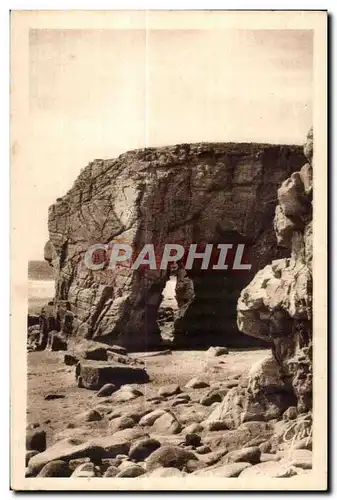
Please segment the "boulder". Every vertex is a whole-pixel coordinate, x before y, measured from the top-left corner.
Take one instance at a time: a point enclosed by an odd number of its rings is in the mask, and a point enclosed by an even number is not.
[[[214,390],[210,391],[200,399],[200,404],[206,406],[210,406],[214,403],[221,402],[223,398],[220,392],[216,391],[217,390]]]
[[[116,477],[119,472],[120,472],[118,468],[114,466],[109,466],[105,472],[104,471],[103,477]]]
[[[265,419],[279,418],[288,407],[297,407],[284,413],[285,420],[296,419],[296,414],[304,414],[312,409],[312,289],[312,205],[313,133],[311,128],[308,134],[304,148],[304,152],[309,162],[303,164],[284,181],[278,191],[278,204],[275,215],[274,226],[279,243],[288,248],[291,253],[290,257],[274,260],[258,272],[248,286],[242,290],[237,305],[237,321],[239,329],[246,334],[269,341],[272,347],[272,359],[260,366],[258,371],[248,385],[247,391],[241,394],[244,401],[250,397],[252,405],[266,406]]]
[[[27,429],[26,434],[26,449],[28,450],[32,450],[42,452],[46,449],[46,434],[45,430],[37,428],[38,429]]]
[[[116,391],[116,387],[115,385],[111,383],[106,383],[108,384],[103,385],[97,393],[97,396],[100,397],[107,397],[111,395]]]
[[[93,445],[102,450],[101,456],[105,458],[114,458],[121,454],[127,455],[133,443],[137,441],[141,438],[150,437],[145,432],[140,429],[128,428],[129,429],[120,430],[115,432],[111,435],[93,439],[91,442]]]
[[[176,434],[181,431],[182,427],[180,423],[173,414],[169,413],[170,412],[166,412],[162,415],[156,419],[152,427],[154,431],[160,434]]]
[[[251,479],[262,478],[264,477],[269,478],[288,478],[293,476],[297,474],[294,468],[286,464],[281,464],[280,462],[270,461],[257,464],[243,470],[239,475],[240,479],[247,481]]]
[[[66,337],[62,332],[52,331],[48,333],[48,341],[49,347],[51,351],[66,351],[67,349],[67,342]]]
[[[35,450],[30,450],[26,451],[25,459],[25,463],[26,467],[28,466],[29,462],[29,461],[31,458],[39,453],[39,451]]]
[[[228,350],[226,347],[216,346],[217,347],[213,346],[206,351],[207,356],[214,357],[222,356],[223,355],[228,354]]]
[[[137,389],[131,386],[127,385],[125,385],[113,394],[111,399],[112,403],[121,403],[131,401],[143,395],[143,393]]]
[[[273,432],[273,426],[265,422],[247,422],[240,425],[237,429],[220,432],[220,435],[216,436],[210,435],[203,438],[204,443],[209,445],[213,449],[221,448],[227,452],[237,450],[244,447],[257,446],[272,436]]]
[[[81,442],[77,439],[66,439],[56,443],[48,448],[44,451],[32,457],[29,462],[29,468],[32,474],[35,475],[48,463],[54,461],[63,461],[68,462],[72,459],[84,457],[88,457],[95,461],[103,456],[104,456],[104,450],[102,446],[96,445],[92,441]]]
[[[71,471],[74,472],[80,465],[88,463],[91,461],[89,457],[81,457],[83,458],[74,459],[70,460],[68,464]]]
[[[123,470],[118,473],[116,477],[121,478],[132,478],[140,476],[146,473],[146,470],[142,467],[139,465],[135,464],[131,464]]]
[[[129,451],[129,455],[130,459],[137,461],[142,461],[146,459],[152,453],[162,445],[158,440],[151,438],[145,438],[135,442],[131,447]]]
[[[78,363],[78,359],[75,354],[74,354],[67,352],[64,356],[64,362],[65,364],[70,366],[75,365]]]
[[[232,451],[227,454],[224,459],[225,463],[245,462],[253,464],[259,463],[260,459],[261,453],[260,449],[256,446],[250,447],[245,447],[239,450]]]
[[[67,463],[67,462],[60,460],[55,460],[51,461],[45,465],[43,467],[38,474],[37,477],[69,477],[71,474],[71,472]]]
[[[139,422],[139,425],[144,426],[152,426],[158,418],[165,414],[167,412],[163,409],[158,408],[158,409],[152,411],[148,413],[141,418]]]
[[[200,476],[215,477],[230,478],[239,476],[241,472],[251,466],[251,463],[241,462],[243,463],[238,462],[238,463],[216,465],[199,470],[193,473],[193,475]]]
[[[105,363],[94,361],[81,361],[76,366],[76,378],[78,382],[80,379],[80,386],[88,389],[97,390],[108,383],[112,383],[118,387],[124,384],[133,383],[143,383],[148,381],[149,379],[145,369],[116,363]]]
[[[171,477],[182,477],[187,476],[187,473],[183,472],[179,469],[174,467],[159,467],[149,472],[148,472],[144,475],[142,477],[160,478]]]
[[[177,394],[179,394],[181,391],[180,387],[176,384],[169,384],[171,385],[164,386],[160,388],[158,392],[158,396],[163,397],[168,397]]]
[[[86,477],[90,478],[92,477],[96,477],[99,475],[96,469],[94,464],[91,462],[87,462],[89,463],[84,463],[78,466],[74,471],[71,476],[72,477]]]
[[[134,427],[136,423],[135,422],[132,418],[125,416],[123,417],[116,417],[118,418],[112,420],[110,423],[109,427],[111,431],[116,432],[116,431]]]
[[[209,384],[205,381],[196,377],[192,378],[185,386],[186,389],[199,389],[209,387]]]
[[[166,445],[161,447],[155,451],[147,458],[146,462],[147,470],[150,471],[160,467],[172,467],[181,470],[183,469],[189,460],[197,460],[197,457],[191,452],[177,446],[172,446]]]
[[[200,433],[204,430],[204,426],[199,423],[194,422],[183,428],[182,432],[185,434],[195,434]]]
[[[98,421],[102,420],[102,416],[97,410],[91,409],[93,410],[88,410],[76,416],[75,421],[81,423]]]

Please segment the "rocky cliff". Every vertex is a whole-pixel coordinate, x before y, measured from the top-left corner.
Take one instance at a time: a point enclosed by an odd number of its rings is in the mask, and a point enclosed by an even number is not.
[[[237,307],[239,329],[248,335],[264,339],[270,342],[272,347],[272,354],[252,368],[246,383],[228,393],[225,399],[210,417],[210,420],[225,420],[230,428],[238,427],[242,422],[253,420],[268,420],[277,419],[291,406],[292,432],[292,436],[310,429],[310,412],[312,408],[312,197],[313,191],[312,178],[313,134],[311,129],[303,149],[308,161],[281,184],[277,194],[278,202],[275,213],[274,226],[279,244],[288,249],[290,253],[290,257],[275,260],[257,273],[252,281],[241,293]],[[285,420],[291,414],[285,413]]]
[[[185,345],[212,344],[241,345],[274,340],[265,330],[262,318],[257,326],[255,312],[258,308],[245,303],[247,292],[240,297],[239,324],[241,330],[259,339],[240,334],[236,325],[236,305],[240,292],[251,280],[256,272],[272,260],[286,256],[292,247],[292,259],[283,260],[266,268],[271,285],[278,286],[275,280],[306,267],[308,256],[303,250],[303,242],[309,242],[310,229],[306,219],[309,206],[304,200],[306,190],[310,190],[304,168],[298,173],[305,160],[301,147],[248,144],[199,143],[130,151],[113,160],[95,160],[82,171],[70,191],[49,208],[49,240],[45,249],[45,258],[53,265],[56,282],[55,308],[69,308],[75,316],[72,327],[74,335],[121,345],[130,349],[147,349],[161,341],[157,320],[157,311],[162,299],[162,292],[169,277],[167,270],[132,269],[125,267],[117,271],[106,268],[96,272],[88,269],[84,263],[85,252],[92,244],[118,242],[129,243],[135,251],[148,242],[161,249],[165,243],[182,243],[185,247],[191,243],[246,243],[245,259],[252,265],[250,272],[206,272],[196,268],[188,272],[181,267],[178,271],[176,291],[179,313],[175,321],[174,332],[176,342]],[[308,285],[304,273],[294,292],[294,301],[286,308],[287,318],[299,315],[296,327],[300,330],[307,317],[308,304],[302,302],[300,287]],[[290,175],[280,191],[276,222],[278,240],[285,248],[279,248],[272,228],[278,188]],[[287,320],[279,319],[275,312],[274,322]]]

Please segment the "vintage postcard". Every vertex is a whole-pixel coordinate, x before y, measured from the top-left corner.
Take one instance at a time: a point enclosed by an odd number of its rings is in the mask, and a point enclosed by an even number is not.
[[[326,490],[327,483],[327,11],[133,11],[13,11],[11,15],[11,398],[11,487],[15,490]]]

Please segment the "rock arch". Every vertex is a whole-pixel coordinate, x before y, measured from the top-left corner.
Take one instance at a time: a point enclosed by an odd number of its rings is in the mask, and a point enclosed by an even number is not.
[[[180,278],[177,287],[178,300],[181,304],[175,327],[175,336],[177,343],[191,346],[212,343],[232,345],[254,344],[259,341],[243,335],[237,330],[235,308],[240,292],[251,280],[255,273],[273,259],[287,256],[289,250],[279,248],[273,230],[273,221],[278,186],[304,163],[302,147],[255,144],[198,143],[130,151],[113,160],[95,160],[83,170],[68,193],[49,208],[49,241],[46,247],[46,259],[53,265],[56,282],[55,306],[67,300],[74,315],[73,331],[75,335],[121,345],[130,349],[147,349],[160,343],[161,339],[157,319],[157,313],[167,279],[167,270],[135,270],[125,267],[118,273],[108,269],[93,271],[84,266],[84,255],[90,245],[97,243],[124,242],[137,249],[150,242],[160,249],[166,243],[182,243],[185,247],[192,243],[216,243],[240,239],[248,245],[247,257],[252,266],[251,271],[241,275],[192,271],[187,277],[193,285],[194,292],[184,304],[179,295],[183,288]]]

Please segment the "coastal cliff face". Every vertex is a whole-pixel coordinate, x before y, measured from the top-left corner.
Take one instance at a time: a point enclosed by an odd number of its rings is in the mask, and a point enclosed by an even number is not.
[[[289,250],[291,257],[275,260],[257,273],[249,285],[241,291],[237,307],[238,315],[237,319],[240,330],[248,335],[270,341],[272,348],[271,355],[251,369],[246,384],[230,391],[221,404],[210,417],[211,420],[225,420],[232,429],[244,422],[258,419],[269,420],[281,417],[287,408],[292,407],[293,428],[298,427],[296,433],[310,433],[312,401],[312,349],[313,345],[312,324],[312,203],[313,185],[312,181],[313,157],[313,133],[311,129],[303,149],[308,161],[301,168],[284,181],[278,190],[278,204],[275,212],[274,227],[276,232],[278,243]]]
[[[271,309],[276,311],[272,318],[278,332],[278,321],[284,322],[295,317],[298,331],[310,321],[308,314],[310,304],[302,300],[303,290],[309,287],[310,224],[306,191],[310,191],[310,162],[298,172],[305,162],[302,148],[295,146],[278,146],[251,144],[200,143],[130,151],[113,160],[95,160],[82,171],[70,191],[49,208],[49,240],[45,248],[45,259],[53,265],[56,283],[55,308],[66,306],[74,315],[72,335],[120,345],[130,349],[146,349],[161,342],[157,313],[169,274],[167,270],[131,269],[126,266],[115,271],[107,267],[98,271],[91,270],[84,264],[84,255],[92,244],[127,243],[137,252],[148,242],[161,250],[166,243],[180,243],[185,247],[192,243],[246,243],[245,259],[252,265],[250,272],[209,272],[196,269],[186,272],[183,268],[178,270],[176,292],[179,310],[174,327],[175,342],[181,345],[194,346],[215,343],[231,346],[250,345],[267,341],[276,346],[278,337],[268,334],[262,316]],[[289,254],[290,248],[293,256],[268,266],[254,278],[254,283],[260,280],[261,273],[267,273],[269,286],[277,286],[277,279],[293,279],[294,273],[301,275],[295,282],[291,300],[279,297],[280,307],[264,303],[262,298],[255,299],[264,310],[256,316],[257,306],[250,306],[252,284],[242,293],[239,303],[239,329],[251,336],[240,334],[236,324],[236,304],[241,291],[264,266]],[[277,239],[273,230],[273,221],[278,195],[279,201],[275,220]],[[280,356],[283,348],[274,347]],[[283,308],[285,299],[290,304]]]

